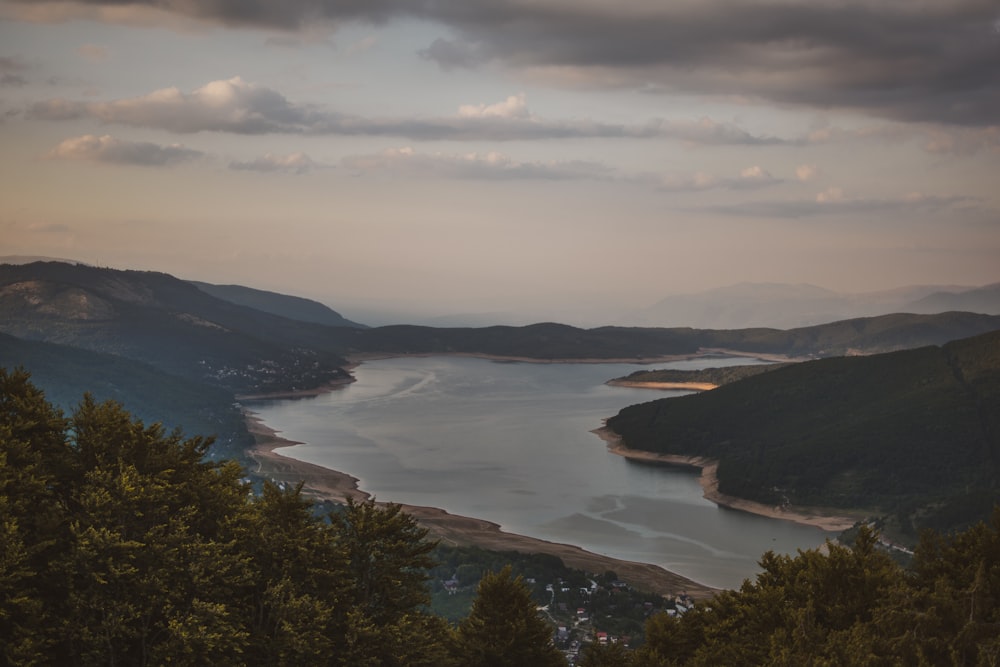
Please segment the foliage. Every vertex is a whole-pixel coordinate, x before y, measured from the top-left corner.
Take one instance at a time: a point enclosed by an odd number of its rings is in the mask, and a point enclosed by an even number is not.
[[[485,574],[479,584],[476,600],[468,617],[457,628],[457,643],[459,664],[465,667],[518,667],[528,665],[540,667],[565,665],[565,659],[552,643],[552,628],[540,618],[529,589],[520,577],[513,577],[510,567],[506,567],[499,572]]]
[[[176,424],[189,433],[213,434],[216,438],[211,452],[231,458],[238,457],[252,441],[247,432],[244,416],[229,391],[166,373],[150,365],[117,356],[64,345],[21,339],[0,333],[0,367],[21,367],[30,372],[32,383],[44,391],[47,400],[64,411],[71,411],[85,391],[99,401],[113,400],[122,404],[131,414],[147,423],[158,422]]]
[[[915,555],[913,568],[903,569],[878,547],[878,534],[868,527],[862,527],[852,548],[829,542],[824,549],[802,551],[796,556],[779,556],[769,552],[760,560],[763,572],[736,591],[725,591],[681,616],[656,615],[647,622],[647,643],[631,653],[616,647],[589,647],[580,664],[589,667],[625,667],[739,665],[889,666],[908,665],[982,666],[999,664],[1000,649],[1000,507],[995,508],[990,525],[980,523],[965,532],[946,536],[926,531]]]
[[[261,494],[251,495],[237,464],[204,459],[211,441],[135,421],[119,404],[85,398],[69,418],[64,418],[29,381],[25,371],[0,373],[0,664],[92,664],[387,665],[449,664],[451,632],[444,621],[421,610],[428,597],[424,585],[430,545],[423,540],[425,532],[395,506],[380,507],[371,502],[350,505],[332,521],[317,517],[299,488],[284,490],[266,483]]]
[[[795,364],[733,383],[705,393],[665,399],[626,408],[607,423],[631,448],[719,459],[719,488],[721,492],[774,504],[786,503],[847,508],[879,508],[916,539],[914,527],[962,528],[987,516],[1000,491],[1000,331],[944,345],[866,357],[833,358]]]

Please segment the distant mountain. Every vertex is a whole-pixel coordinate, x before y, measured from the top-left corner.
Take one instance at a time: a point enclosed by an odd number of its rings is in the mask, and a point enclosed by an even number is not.
[[[188,281],[199,289],[217,298],[237,304],[290,319],[338,327],[367,328],[367,326],[344,318],[341,314],[321,303],[305,298],[256,289],[238,285],[218,285],[195,281]]]
[[[25,339],[60,343],[143,361],[169,373],[214,384],[240,393],[313,387],[347,375],[340,368],[347,362],[338,354],[329,334],[335,328],[295,321],[218,299],[186,282],[163,273],[124,271],[53,262],[43,262],[20,265],[0,264],[0,331]]]
[[[792,364],[699,394],[658,400],[626,408],[607,422],[629,448],[717,459],[720,492],[766,503],[869,510],[890,516],[900,530],[912,537],[921,526],[949,530],[986,517],[1000,498],[1000,330],[951,343],[865,357],[842,357]]]
[[[939,291],[916,300],[906,306],[907,312],[924,313],[942,312],[952,310],[991,314],[1000,314],[1000,282],[990,285],[973,289],[958,291]]]
[[[689,355],[705,349],[719,349],[800,357],[822,357],[852,354],[868,354],[936,344],[1000,329],[1000,317],[967,313],[945,313],[933,315],[898,314],[848,320],[789,330],[762,328],[721,330],[678,328],[603,327],[584,329],[553,323],[542,323],[521,327],[499,326],[480,328],[436,328],[407,325],[394,325],[363,330],[331,329],[345,355],[382,354],[485,354],[541,360],[618,359],[641,361],[674,355]]]
[[[86,265],[76,260],[39,256],[9,255],[7,256],[0,256],[0,264],[11,264],[15,265],[28,264],[38,262],[58,262],[76,265]]]
[[[963,295],[989,289],[948,286],[914,286],[877,292],[846,294],[807,284],[755,283],[742,283],[703,292],[670,296],[645,309],[633,313],[625,318],[628,322],[643,326],[688,326],[700,328],[725,329],[760,327],[770,327],[783,329],[808,326],[840,320],[899,312],[912,312],[926,314],[958,310],[1000,315],[1000,302],[987,296],[970,298],[966,303],[961,300]],[[939,293],[947,296],[923,303],[924,299]],[[970,308],[965,305],[981,306],[990,303],[990,308]]]

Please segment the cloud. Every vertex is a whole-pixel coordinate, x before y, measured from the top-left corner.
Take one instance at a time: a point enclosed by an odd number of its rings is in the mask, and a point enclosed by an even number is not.
[[[844,193],[841,187],[829,187],[824,191],[817,194],[815,199],[817,203],[832,203],[845,201]]]
[[[585,138],[667,138],[698,145],[765,145],[789,143],[781,138],[753,134],[737,126],[704,118],[695,121],[654,119],[641,124],[615,124],[583,119],[547,119],[530,113],[523,93],[494,104],[461,105],[457,115],[433,118],[369,118],[341,113],[313,105],[291,102],[276,90],[237,78],[213,81],[189,93],[173,88],[161,89],[140,97],[103,102],[86,102],[57,98],[38,102],[29,109],[29,118],[58,121],[91,118],[106,123],[161,129],[177,133],[222,132],[251,135],[272,133],[277,134],[392,136],[418,141],[431,140],[491,140],[496,141]]]
[[[231,162],[228,167],[234,170],[268,172],[282,172],[296,174],[303,174],[324,166],[313,161],[309,156],[302,152],[298,152],[285,155],[276,155],[269,153],[250,161],[238,162]]]
[[[742,217],[796,219],[835,215],[846,216],[870,216],[876,219],[893,219],[899,216],[915,215],[923,213],[939,213],[946,210],[951,212],[966,211],[977,208],[980,203],[974,198],[963,196],[942,196],[911,193],[895,198],[849,198],[841,188],[832,187],[819,193],[811,200],[754,201],[731,205],[720,205],[704,207],[696,210],[704,212]]]
[[[48,158],[57,159],[76,160],[111,164],[156,167],[168,166],[196,159],[202,156],[201,152],[186,148],[178,144],[163,146],[147,142],[134,142],[117,139],[109,135],[100,136],[84,135],[77,137],[66,139],[48,153]]]
[[[804,182],[808,182],[817,179],[820,172],[818,167],[816,165],[808,164],[804,164],[796,167],[795,171],[797,180]]]
[[[94,44],[84,44],[77,49],[77,53],[84,58],[93,62],[99,62],[107,59],[109,55],[109,52],[107,48],[103,46]]]
[[[613,3],[561,0],[509,1],[505,0],[260,0],[252,2],[169,0],[82,0],[60,3],[13,0],[23,15],[66,12],[68,7],[99,10],[106,21],[143,12],[156,16],[173,15],[207,23],[294,31],[325,23],[358,22],[377,25],[394,19],[413,19],[440,24],[448,33],[420,53],[446,67],[471,67],[490,61],[527,72],[556,73],[564,79],[597,85],[698,94],[743,96],[747,99],[814,108],[854,109],[891,119],[974,126],[993,125],[1000,116],[1000,35],[996,32],[997,10],[993,0],[746,0],[711,0],[671,2],[628,0]]]
[[[6,57],[0,57],[0,86],[20,86],[24,85],[28,82],[21,74],[28,68],[25,64],[16,58]]]
[[[524,92],[515,96],[511,96],[502,102],[489,105],[484,104],[474,105],[463,105],[459,107],[459,116],[465,118],[530,118],[527,107]]]
[[[343,161],[344,166],[359,172],[384,170],[405,171],[420,174],[462,179],[491,180],[608,180],[613,176],[613,169],[600,163],[583,161],[519,161],[498,152],[449,154],[439,152],[419,153],[409,146],[385,151],[375,154],[346,157]]]
[[[437,38],[426,48],[417,52],[421,57],[434,62],[440,67],[447,71],[455,69],[473,69],[487,62],[489,58],[483,51],[480,44],[472,43],[461,40],[452,40]]]
[[[783,180],[775,178],[767,171],[758,165],[754,165],[741,170],[737,177],[727,177],[701,172],[669,174],[654,180],[656,189],[665,192],[695,192],[714,189],[741,190],[756,189],[780,184]]]

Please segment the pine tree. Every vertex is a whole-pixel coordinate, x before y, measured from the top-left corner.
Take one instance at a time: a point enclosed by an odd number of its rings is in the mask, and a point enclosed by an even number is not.
[[[518,667],[526,665],[541,667],[566,665],[565,659],[552,643],[552,628],[540,618],[530,592],[521,577],[513,578],[510,566],[497,573],[487,573],[481,580],[469,616],[459,625],[457,643],[460,664],[466,667]]]

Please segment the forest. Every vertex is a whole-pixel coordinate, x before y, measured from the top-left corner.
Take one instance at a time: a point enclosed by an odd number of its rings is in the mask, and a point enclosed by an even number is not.
[[[606,423],[632,449],[717,459],[720,492],[766,503],[860,510],[888,518],[896,537],[915,542],[921,528],[944,530],[960,529],[987,518],[1000,493],[1000,331],[943,344],[870,356],[828,358],[789,365],[698,394],[658,400],[625,408]]]
[[[508,567],[483,572],[467,616],[451,621],[430,612],[430,573],[437,565],[426,531],[397,506],[350,502],[332,512],[320,513],[298,489],[266,484],[255,494],[238,463],[205,458],[211,440],[145,424],[113,402],[98,403],[86,394],[69,417],[52,406],[23,370],[0,370],[0,663],[15,665],[566,665],[525,581]],[[646,621],[643,646],[590,641],[582,653],[580,665],[780,664],[795,665],[992,665],[1000,659],[1000,508],[990,520],[955,534],[924,533],[910,566],[904,568],[879,548],[876,531],[862,526],[852,547],[835,544],[790,556],[764,553],[761,574],[735,591],[725,591],[681,614],[654,613]]]

